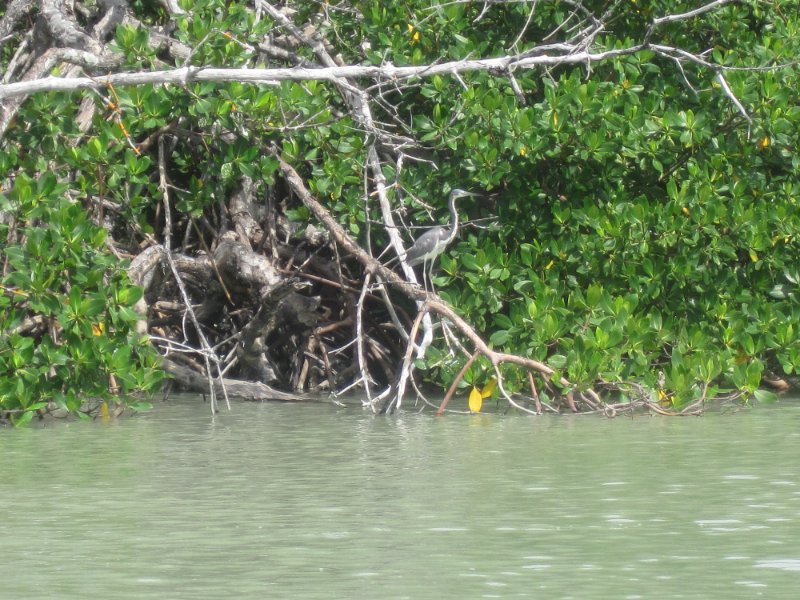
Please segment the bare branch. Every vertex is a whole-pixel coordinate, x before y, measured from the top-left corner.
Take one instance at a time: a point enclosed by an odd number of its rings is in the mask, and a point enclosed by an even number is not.
[[[742,115],[751,125],[752,123],[752,119],[746,111],[744,107],[735,95],[728,84],[722,72],[717,72],[716,77],[722,88],[726,94]]]
[[[95,89],[111,85],[117,87],[166,84],[185,85],[194,82],[236,82],[260,85],[276,85],[280,81],[330,81],[335,83],[348,78],[367,78],[388,80],[449,75],[474,71],[505,71],[511,68],[527,68],[601,61],[638,52],[643,46],[635,46],[630,48],[594,53],[584,51],[566,55],[533,55],[527,54],[495,58],[447,62],[431,65],[397,67],[389,63],[379,66],[354,65],[318,68],[299,67],[254,69],[185,67],[168,70],[144,72],[115,73],[98,77],[77,77],[68,79],[51,76],[30,81],[0,85],[0,99],[19,97],[46,91],[72,91],[82,89]]]
[[[696,9],[683,13],[671,15],[667,15],[653,19],[652,28],[657,27],[665,23],[687,20],[708,12],[715,10],[725,5],[741,1],[739,0],[715,0]]]

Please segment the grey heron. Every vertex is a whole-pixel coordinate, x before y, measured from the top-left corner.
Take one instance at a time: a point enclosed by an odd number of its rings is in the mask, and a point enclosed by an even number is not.
[[[412,266],[423,263],[423,275],[427,275],[427,268],[432,268],[433,260],[442,253],[455,238],[458,232],[459,220],[455,204],[457,199],[463,197],[480,195],[456,188],[451,191],[448,198],[448,205],[451,218],[449,226],[439,226],[431,228],[420,236],[407,251],[405,257],[408,264]]]

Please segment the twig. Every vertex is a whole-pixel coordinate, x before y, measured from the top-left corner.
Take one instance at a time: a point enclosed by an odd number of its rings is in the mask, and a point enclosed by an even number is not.
[[[397,384],[397,388],[393,400],[386,404],[382,412],[386,412],[391,408],[392,402],[394,405],[394,411],[398,410],[401,406],[407,380],[411,374],[411,359],[413,344],[408,343],[403,359]],[[412,326],[409,336],[412,341],[415,337],[420,325],[424,317],[427,313],[427,305],[423,304]]]
[[[444,398],[438,408],[435,416],[441,416],[450,400],[456,391],[458,384],[463,378],[465,373],[474,362],[479,355],[479,352],[474,352],[467,361],[457,375],[451,384]]]
[[[538,413],[542,415],[542,406],[533,376],[532,372],[530,370],[526,370],[531,390],[531,393]]]
[[[748,140],[750,136],[750,127],[752,124],[752,119],[748,114],[744,107],[732,91],[726,79],[721,71],[717,71],[716,78],[720,84],[723,90],[742,115],[748,121]]]
[[[668,15],[661,17],[655,18],[652,23],[651,28],[655,28],[665,23],[667,23],[690,19],[700,15],[717,9],[727,4],[740,1],[741,0],[715,0],[693,10],[678,14]]]
[[[366,396],[364,403],[368,405],[375,411],[375,407],[373,403],[371,386],[370,385],[370,376],[367,367],[364,349],[364,345],[365,337],[363,327],[363,317],[364,303],[371,278],[371,276],[368,272],[365,276],[363,286],[356,305],[356,330],[357,352],[358,362]]]

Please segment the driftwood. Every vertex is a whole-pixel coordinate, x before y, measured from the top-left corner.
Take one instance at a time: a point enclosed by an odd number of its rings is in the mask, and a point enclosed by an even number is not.
[[[222,386],[226,386],[228,395],[246,400],[261,401],[266,400],[288,402],[311,401],[313,396],[301,394],[294,394],[274,389],[268,385],[257,381],[246,381],[224,378],[221,382],[216,381],[217,393],[222,393]],[[208,383],[205,375],[195,370],[177,363],[166,358],[163,363],[165,369],[184,390],[200,393],[208,393]]]
[[[293,335],[302,336],[305,345],[317,323],[317,300],[297,293],[306,286],[301,282],[278,274],[268,261],[239,242],[235,233],[229,232],[221,237],[212,259],[205,257],[194,258],[176,254],[171,257],[190,295],[198,297],[198,303],[191,308],[202,326],[217,327],[228,311],[226,306],[235,300],[255,303],[250,320],[232,336],[230,360],[247,379],[220,377],[214,383],[216,391],[251,400],[299,401],[304,395],[279,390],[268,385],[279,381],[277,370],[267,357],[270,336],[289,327]],[[170,302],[164,299],[175,296],[175,284],[165,275],[168,250],[162,246],[152,246],[133,259],[128,271],[131,279],[143,286],[145,293],[136,307],[144,317],[140,329],[151,333],[155,342],[163,348],[165,353],[164,367],[182,387],[194,391],[209,391],[208,375],[197,370],[198,363],[186,359],[187,355],[193,354],[196,341],[184,318],[187,307],[179,301]],[[182,339],[173,332],[182,330]],[[214,354],[213,360],[218,363],[219,357]]]

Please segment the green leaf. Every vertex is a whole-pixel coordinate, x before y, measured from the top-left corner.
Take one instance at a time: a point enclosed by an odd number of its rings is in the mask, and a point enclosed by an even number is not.
[[[88,317],[93,317],[103,313],[106,308],[107,302],[105,298],[97,296],[95,296],[84,301],[82,309],[84,315]]]
[[[27,411],[22,413],[19,417],[15,418],[13,422],[15,427],[23,427],[30,423],[34,415],[34,411]]]
[[[778,398],[777,394],[767,390],[761,389],[756,389],[753,393],[755,398],[760,402],[767,404],[777,402]]]
[[[508,342],[510,335],[508,330],[495,330],[490,337],[490,343],[495,347],[502,347]]]
[[[55,175],[52,171],[46,171],[41,177],[38,182],[38,195],[41,197],[45,197],[52,193],[55,188],[57,183],[57,179]]]
[[[477,271],[479,267],[473,255],[467,254],[463,254],[460,258],[463,265],[469,269]]]

